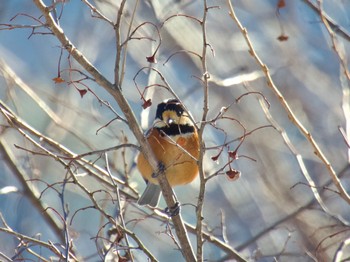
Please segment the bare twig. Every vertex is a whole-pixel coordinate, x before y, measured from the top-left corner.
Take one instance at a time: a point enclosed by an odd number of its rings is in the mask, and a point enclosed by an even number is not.
[[[343,95],[342,103],[342,107],[345,119],[345,132],[343,135],[345,141],[350,138],[350,89],[349,85],[350,81],[350,72],[348,68],[347,56],[345,48],[342,48],[342,43],[338,36],[339,32],[344,37],[345,30],[337,24],[332,21],[327,15],[323,9],[323,2],[320,0],[318,0],[318,7],[315,7],[319,13],[321,20],[325,27],[328,33],[332,43],[332,48],[336,54],[340,63],[340,67],[343,72],[343,80],[341,77],[341,83]],[[348,145],[348,161],[350,164],[350,148]],[[346,34],[347,38],[346,39],[348,42],[350,39],[349,34]],[[313,3],[309,3],[310,6],[313,6]]]
[[[105,21],[112,26],[114,26],[113,22],[110,20],[105,16],[93,5],[87,0],[80,0],[83,2],[91,9],[92,16],[94,16],[94,14],[98,15],[94,17],[96,17]]]
[[[77,178],[72,170],[69,167],[69,171],[74,181],[85,194],[89,197],[92,202],[94,206],[107,220],[112,225],[117,228],[120,228],[123,232],[127,234],[138,244],[140,249],[142,249],[145,254],[152,260],[150,261],[157,261],[155,257],[153,255],[145,246],[138,237],[134,233],[130,231],[125,227],[120,227],[113,217],[108,214],[99,204],[97,200],[95,199],[94,194],[89,191]]]
[[[90,152],[80,155],[75,154],[59,143],[35,130],[27,124],[22,121],[0,100],[0,111],[8,121],[10,125],[14,127],[21,134],[26,137],[30,137],[29,141],[34,141],[34,145],[43,150],[37,152],[30,149],[30,153],[43,155],[52,157],[56,160],[68,160],[72,163],[73,159],[78,166],[89,173],[93,174],[96,179],[107,186],[113,188],[113,185],[109,181],[109,177],[105,170],[85,159],[83,157],[96,153],[101,154],[114,149],[123,147],[122,145],[104,150],[99,150]],[[50,154],[46,154],[46,148],[42,145],[46,145],[46,144],[53,148],[57,151],[61,153],[61,155],[50,151],[49,150]],[[120,191],[129,198],[134,199],[136,198],[132,195],[124,190]],[[121,180],[114,177],[115,182],[124,185],[125,183]],[[37,143],[36,140],[37,139],[41,140],[41,143]],[[71,163],[67,163],[61,162],[65,165],[69,165]],[[37,138],[32,140],[31,135]],[[22,149],[28,151],[28,150],[28,149]]]
[[[113,96],[123,112],[131,130],[140,144],[142,153],[144,154],[151,167],[155,170],[155,173],[159,174],[157,177],[162,190],[163,195],[168,207],[173,207],[176,203],[173,191],[164,175],[158,169],[158,164],[152,150],[145,137],[128,102],[123,94],[120,86],[118,86],[119,82],[119,74],[120,50],[117,50],[117,55],[115,73],[115,84],[110,83],[86,58],[71,42],[64,33],[62,28],[59,27],[53,18],[49,7],[41,0],[33,0],[33,1],[44,17],[48,26],[62,45],[75,59],[82,67],[94,77],[97,83]],[[173,217],[174,226],[182,248],[182,253],[186,260],[190,261],[194,261],[195,257],[190,243],[180,214]],[[120,6],[118,19],[121,19],[122,6],[121,8]],[[117,34],[117,39],[121,36]],[[120,47],[120,42],[116,44]],[[118,27],[118,21],[116,25]]]
[[[125,73],[125,68],[126,64],[127,54],[128,42],[126,42],[123,47],[124,49],[123,62],[122,60],[121,72],[120,72],[118,85],[121,86],[122,86]],[[130,21],[128,30],[127,34],[127,38],[129,39],[131,34],[131,30],[135,16],[136,12],[139,2],[139,0],[136,0],[136,2],[133,11]],[[121,48],[123,44],[121,44],[120,48]]]
[[[270,224],[271,225],[265,228],[247,241],[236,247],[238,251],[242,250],[249,246],[250,244],[254,243],[263,236],[267,234],[269,234],[272,229],[277,227],[290,219],[293,219],[299,214],[305,210],[312,207],[316,202],[317,200],[313,197],[311,200],[306,203],[301,207],[297,209],[290,214]],[[330,178],[329,181],[326,182],[322,185],[319,187],[321,188],[320,193],[321,195],[325,191],[327,186],[331,185],[332,181]],[[350,166],[348,165],[339,173],[339,177],[343,176],[349,170]],[[347,221],[338,220],[342,223],[345,222],[343,225],[347,226],[348,228],[349,224]]]
[[[333,261],[336,262],[345,261],[349,259],[349,257],[345,258],[342,257],[346,254],[348,254],[344,252],[344,249],[348,247],[350,244],[350,238],[348,238],[342,242],[339,246],[334,256]]]
[[[206,186],[206,181],[203,162],[204,158],[205,150],[205,146],[204,142],[203,137],[204,130],[206,125],[207,115],[209,111],[209,80],[210,76],[207,70],[207,63],[206,59],[208,44],[207,38],[206,23],[208,11],[207,0],[203,0],[203,15],[201,23],[203,45],[202,49],[201,60],[202,68],[203,94],[203,109],[200,127],[198,131],[198,134],[201,142],[200,147],[200,153],[198,161],[199,168],[200,186],[197,204],[196,216],[197,218],[196,232],[197,242],[197,260],[202,262],[203,258],[203,234],[202,230],[203,224],[202,211],[203,213],[204,198]]]
[[[43,111],[54,123],[86,145],[89,146],[89,143],[83,137],[79,137],[76,133],[74,127],[68,127],[66,123],[58,116],[38,94],[33,91],[33,89],[24,82],[5,61],[0,59],[0,71],[7,81],[12,81],[30,97]]]
[[[243,26],[235,14],[234,9],[230,0],[227,0],[229,10],[229,14],[232,19],[236,24],[240,30],[249,48],[249,52],[256,61],[261,68],[265,75],[268,87],[270,87],[273,92],[278,99],[288,115],[289,120],[293,123],[306,138],[309,142],[314,151],[314,153],[324,164],[327,170],[335,185],[339,191],[342,197],[346,202],[350,204],[350,197],[349,195],[343,186],[332,166],[322,151],[310,132],[306,129],[295,115],[288,103],[280,91],[276,86],[273,81],[267,65],[263,63],[256,52],[250,39],[248,35],[247,29],[243,27]]]
[[[349,42],[350,40],[350,33],[343,27],[338,24],[329,16],[325,13],[323,11],[323,18],[326,19],[327,24],[329,25],[332,30]],[[311,9],[317,13],[321,13],[320,12],[319,6],[316,6],[318,5],[313,2],[315,1],[307,0],[303,0],[304,3],[308,5]]]
[[[225,243],[216,237],[209,233],[203,231],[202,233],[205,241],[212,244],[217,247],[221,250],[226,253],[226,257],[225,255],[226,260],[229,259],[234,259],[241,262],[246,262],[247,260],[242,257],[232,246],[226,243]],[[164,223],[168,223],[168,218],[164,216],[162,212],[154,212],[150,215],[146,214],[147,213],[140,209],[140,212],[144,213],[148,217],[155,219]],[[196,226],[194,226],[188,223],[185,223],[186,229],[187,229],[189,233],[191,233],[195,235],[197,234],[197,230]],[[155,207],[154,210],[156,210]],[[144,219],[139,219],[142,220]]]
[[[119,216],[122,223],[123,228],[127,229],[126,228],[123,212],[123,206],[122,208],[120,193],[118,185],[113,181],[112,174],[109,167],[107,152],[105,155],[106,169],[109,175],[110,175],[111,181],[113,184],[115,188],[115,192],[117,197],[117,201],[119,213]],[[130,247],[128,236],[126,234],[125,239],[125,241],[127,246]],[[130,259],[132,262],[133,260],[133,256],[130,250],[129,249]]]
[[[344,222],[345,222],[345,219],[332,213],[328,208],[322,199],[317,187],[316,188],[316,184],[309,173],[304,161],[303,157],[297,150],[290,139],[287,133],[278,123],[272,116],[262,98],[259,98],[260,105],[264,112],[267,119],[274,127],[280,134],[285,144],[294,156],[300,168],[300,170],[303,175],[307,181],[309,186],[313,193],[316,200],[320,206],[325,212],[334,217]]]
[[[20,182],[25,194],[42,215],[44,220],[49,224],[51,229],[54,231],[56,235],[60,240],[61,242],[65,241],[60,227],[48,213],[44,212],[45,208],[39,200],[36,193],[32,191],[34,190],[30,188],[26,180],[27,178],[24,171],[21,167],[17,165],[15,161],[16,157],[13,155],[9,149],[9,145],[5,144],[7,142],[0,142],[0,151],[4,153],[3,157],[5,162],[9,164],[9,166]]]
[[[46,248],[54,253],[57,257],[62,259],[66,259],[63,255],[55,246],[55,245],[49,242],[48,243],[19,233],[10,228],[9,226],[5,224],[5,227],[0,227],[0,231],[14,236],[20,240],[23,241],[31,242],[32,243]],[[76,259],[74,255],[74,254],[70,252],[70,258],[74,261],[78,261],[77,257]],[[4,223],[4,220],[0,212],[0,216],[3,223]]]

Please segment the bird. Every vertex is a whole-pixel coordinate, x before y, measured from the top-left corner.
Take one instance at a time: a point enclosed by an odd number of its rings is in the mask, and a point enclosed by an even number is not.
[[[193,181],[198,175],[198,162],[200,147],[198,133],[195,125],[181,102],[177,99],[167,99],[158,104],[155,119],[153,125],[146,133],[146,138],[155,156],[171,187],[187,184]],[[161,189],[154,171],[142,153],[137,156],[137,166],[139,171],[147,184],[146,188],[138,201],[138,205],[148,205],[152,207],[157,207],[161,194]]]

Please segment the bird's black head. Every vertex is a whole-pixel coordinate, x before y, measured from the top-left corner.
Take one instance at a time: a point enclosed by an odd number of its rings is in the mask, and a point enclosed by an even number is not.
[[[194,132],[194,125],[187,112],[184,107],[179,100],[175,99],[169,99],[164,101],[158,105],[155,119],[154,126],[163,132],[168,135],[190,134]]]
[[[166,111],[171,111],[175,113],[179,117],[181,117],[184,113],[185,112],[184,108],[180,102],[176,99],[168,99],[157,105],[156,119],[164,120],[163,117],[163,113]]]

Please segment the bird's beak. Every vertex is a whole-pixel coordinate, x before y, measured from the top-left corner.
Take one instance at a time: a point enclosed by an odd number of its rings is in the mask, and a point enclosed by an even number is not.
[[[175,122],[174,121],[172,118],[169,118],[166,122],[167,125],[170,125]]]

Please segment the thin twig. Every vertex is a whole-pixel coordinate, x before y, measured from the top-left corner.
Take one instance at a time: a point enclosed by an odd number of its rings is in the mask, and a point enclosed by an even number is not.
[[[57,159],[64,160],[71,160],[66,164],[69,165],[74,160],[77,165],[88,173],[92,174],[98,181],[107,186],[113,188],[113,187],[107,178],[109,177],[105,170],[101,168],[95,164],[83,158],[83,156],[87,156],[91,154],[97,153],[101,153],[118,148],[118,149],[124,147],[121,145],[104,150],[100,150],[84,153],[86,154],[79,155],[72,152],[61,144],[46,136],[34,129],[26,123],[19,119],[0,99],[0,111],[8,121],[10,125],[16,129],[20,133],[26,137],[34,136],[37,139],[32,139],[33,141],[40,140],[40,144],[35,141],[34,145],[38,145],[38,148],[42,149],[48,145],[56,150],[56,151],[61,152],[61,155],[51,152],[51,154],[46,154],[45,150],[38,152],[30,150],[23,148],[25,150],[31,153],[43,155],[53,157],[56,161]],[[133,199],[137,198],[124,190],[121,190],[126,197]],[[113,177],[114,181],[122,185],[125,185],[124,181]],[[128,188],[131,189],[136,195],[136,192],[132,188]],[[22,148],[22,147],[17,146],[18,148]],[[135,145],[131,147],[137,147]]]
[[[204,164],[205,144],[203,139],[203,135],[206,124],[207,116],[209,109],[209,79],[210,77],[207,71],[207,64],[206,59],[208,43],[207,38],[206,23],[208,11],[207,1],[205,0],[203,2],[203,17],[201,22],[202,36],[203,45],[201,58],[202,70],[203,92],[203,109],[200,127],[198,131],[198,135],[201,143],[200,146],[200,151],[198,163],[199,167],[200,186],[199,191],[196,213],[197,223],[196,228],[197,250],[197,261],[203,261],[203,229],[203,219],[202,214],[203,210],[204,200],[206,185],[206,181],[204,169]]]
[[[343,111],[345,120],[345,135],[343,135],[344,139],[350,138],[350,89],[349,85],[350,81],[350,72],[348,66],[347,57],[345,48],[342,48],[342,44],[337,36],[338,30],[342,30],[339,32],[344,32],[342,28],[338,25],[331,21],[329,17],[328,17],[323,9],[323,4],[321,0],[318,0],[318,10],[321,20],[325,27],[328,33],[332,43],[332,48],[338,57],[339,63],[345,77],[341,78],[342,94],[343,92],[342,107]],[[348,145],[348,161],[350,164],[350,148]],[[349,41],[350,39],[349,35],[348,35],[347,41]]]
[[[92,16],[94,12],[95,13],[97,14],[97,18],[99,18],[107,22],[109,25],[114,26],[113,22],[110,20],[105,16],[94,6],[87,0],[80,0],[84,3],[91,9],[92,14]]]
[[[130,129],[135,136],[141,147],[141,150],[149,164],[158,176],[157,177],[165,200],[169,208],[175,206],[176,202],[174,197],[174,193],[163,173],[159,171],[157,162],[152,150],[145,137],[128,102],[125,97],[120,86],[116,86],[119,82],[119,61],[116,61],[115,76],[115,84],[110,83],[71,42],[64,33],[63,29],[59,27],[52,17],[50,10],[42,0],[32,0],[45,18],[47,25],[55,35],[62,45],[75,59],[83,68],[93,76],[97,83],[113,96],[124,114],[129,124]],[[187,261],[194,261],[195,257],[182,219],[180,213],[179,215],[172,217],[177,236],[182,248],[182,254]],[[120,13],[124,8],[119,8]],[[120,52],[117,56],[120,60]]]
[[[121,25],[123,13],[126,1],[127,0],[122,0],[119,7],[117,16],[117,20],[115,26],[114,26],[116,38],[116,50],[115,69],[114,84],[116,88],[121,88],[121,86],[119,86],[120,82],[120,72],[119,67],[120,69],[121,56],[123,47],[121,44]]]
[[[120,86],[122,86],[124,78],[125,73],[125,69],[127,56],[128,43],[127,41],[124,45],[122,43],[120,47],[121,49],[122,45],[123,45],[124,51],[123,59],[122,63],[121,70],[119,77],[119,81],[117,84]],[[134,21],[136,12],[139,2],[139,0],[136,0],[136,2],[133,11],[130,21],[128,30],[127,35],[127,39],[129,39],[131,33],[131,29]]]
[[[322,151],[310,132],[305,128],[296,116],[280,91],[274,83],[270,74],[269,69],[266,64],[264,64],[256,52],[250,39],[248,35],[247,29],[243,27],[243,26],[237,17],[234,11],[231,1],[227,0],[229,10],[229,14],[232,19],[236,24],[240,30],[249,48],[249,52],[256,61],[261,68],[265,75],[268,87],[270,88],[278,99],[288,115],[288,119],[294,124],[305,137],[309,142],[313,149],[314,153],[324,164],[327,170],[335,185],[339,191],[342,197],[346,202],[350,204],[350,197],[338,177],[331,164]]]
[[[310,188],[316,200],[324,212],[325,212],[331,216],[336,218],[340,220],[345,224],[345,219],[338,215],[332,213],[328,208],[322,199],[315,182],[314,181],[309,173],[302,156],[297,150],[294,146],[287,133],[278,123],[273,117],[264,102],[260,97],[259,99],[260,105],[264,112],[267,119],[274,127],[280,134],[285,144],[290,151],[294,156],[300,168],[301,172],[307,181]]]
[[[62,259],[66,259],[63,255],[52,243],[48,242],[46,242],[30,237],[27,236],[17,232],[12,229],[7,225],[4,226],[6,227],[0,227],[0,231],[14,236],[20,240],[23,241],[27,241],[32,243],[46,248],[52,251],[57,257]],[[74,260],[72,261],[78,261],[77,258],[74,257],[74,254],[70,253],[70,258]],[[1,213],[0,212],[0,216],[3,223],[5,221]]]
[[[68,169],[74,181],[85,194],[89,197],[92,202],[94,206],[107,220],[112,225],[117,228],[120,228],[120,227],[113,217],[111,216],[99,205],[97,200],[95,199],[94,194],[89,191],[77,178],[73,171],[69,168]],[[127,234],[138,244],[140,249],[146,254],[151,261],[157,261],[155,257],[153,255],[145,246],[137,236],[132,232],[127,229],[128,228],[122,227],[122,231]]]
[[[338,24],[329,16],[325,13],[323,11],[323,18],[326,19],[327,22],[332,30],[349,42],[350,40],[350,33],[343,27]],[[303,2],[309,6],[312,10],[319,14],[320,12],[319,6],[312,1],[310,0],[303,0]]]
[[[115,190],[117,197],[118,210],[120,219],[122,223],[123,228],[127,229],[126,228],[123,212],[122,213],[123,208],[121,204],[121,201],[119,189],[118,185],[115,183],[112,177],[112,174],[110,170],[109,165],[107,153],[105,153],[105,157],[106,167],[107,173],[110,175],[111,181],[115,188]],[[126,234],[125,239],[126,244],[129,248],[131,246],[129,242],[128,236]],[[131,261],[135,261],[133,259],[133,256],[130,250],[129,249],[130,259]]]

